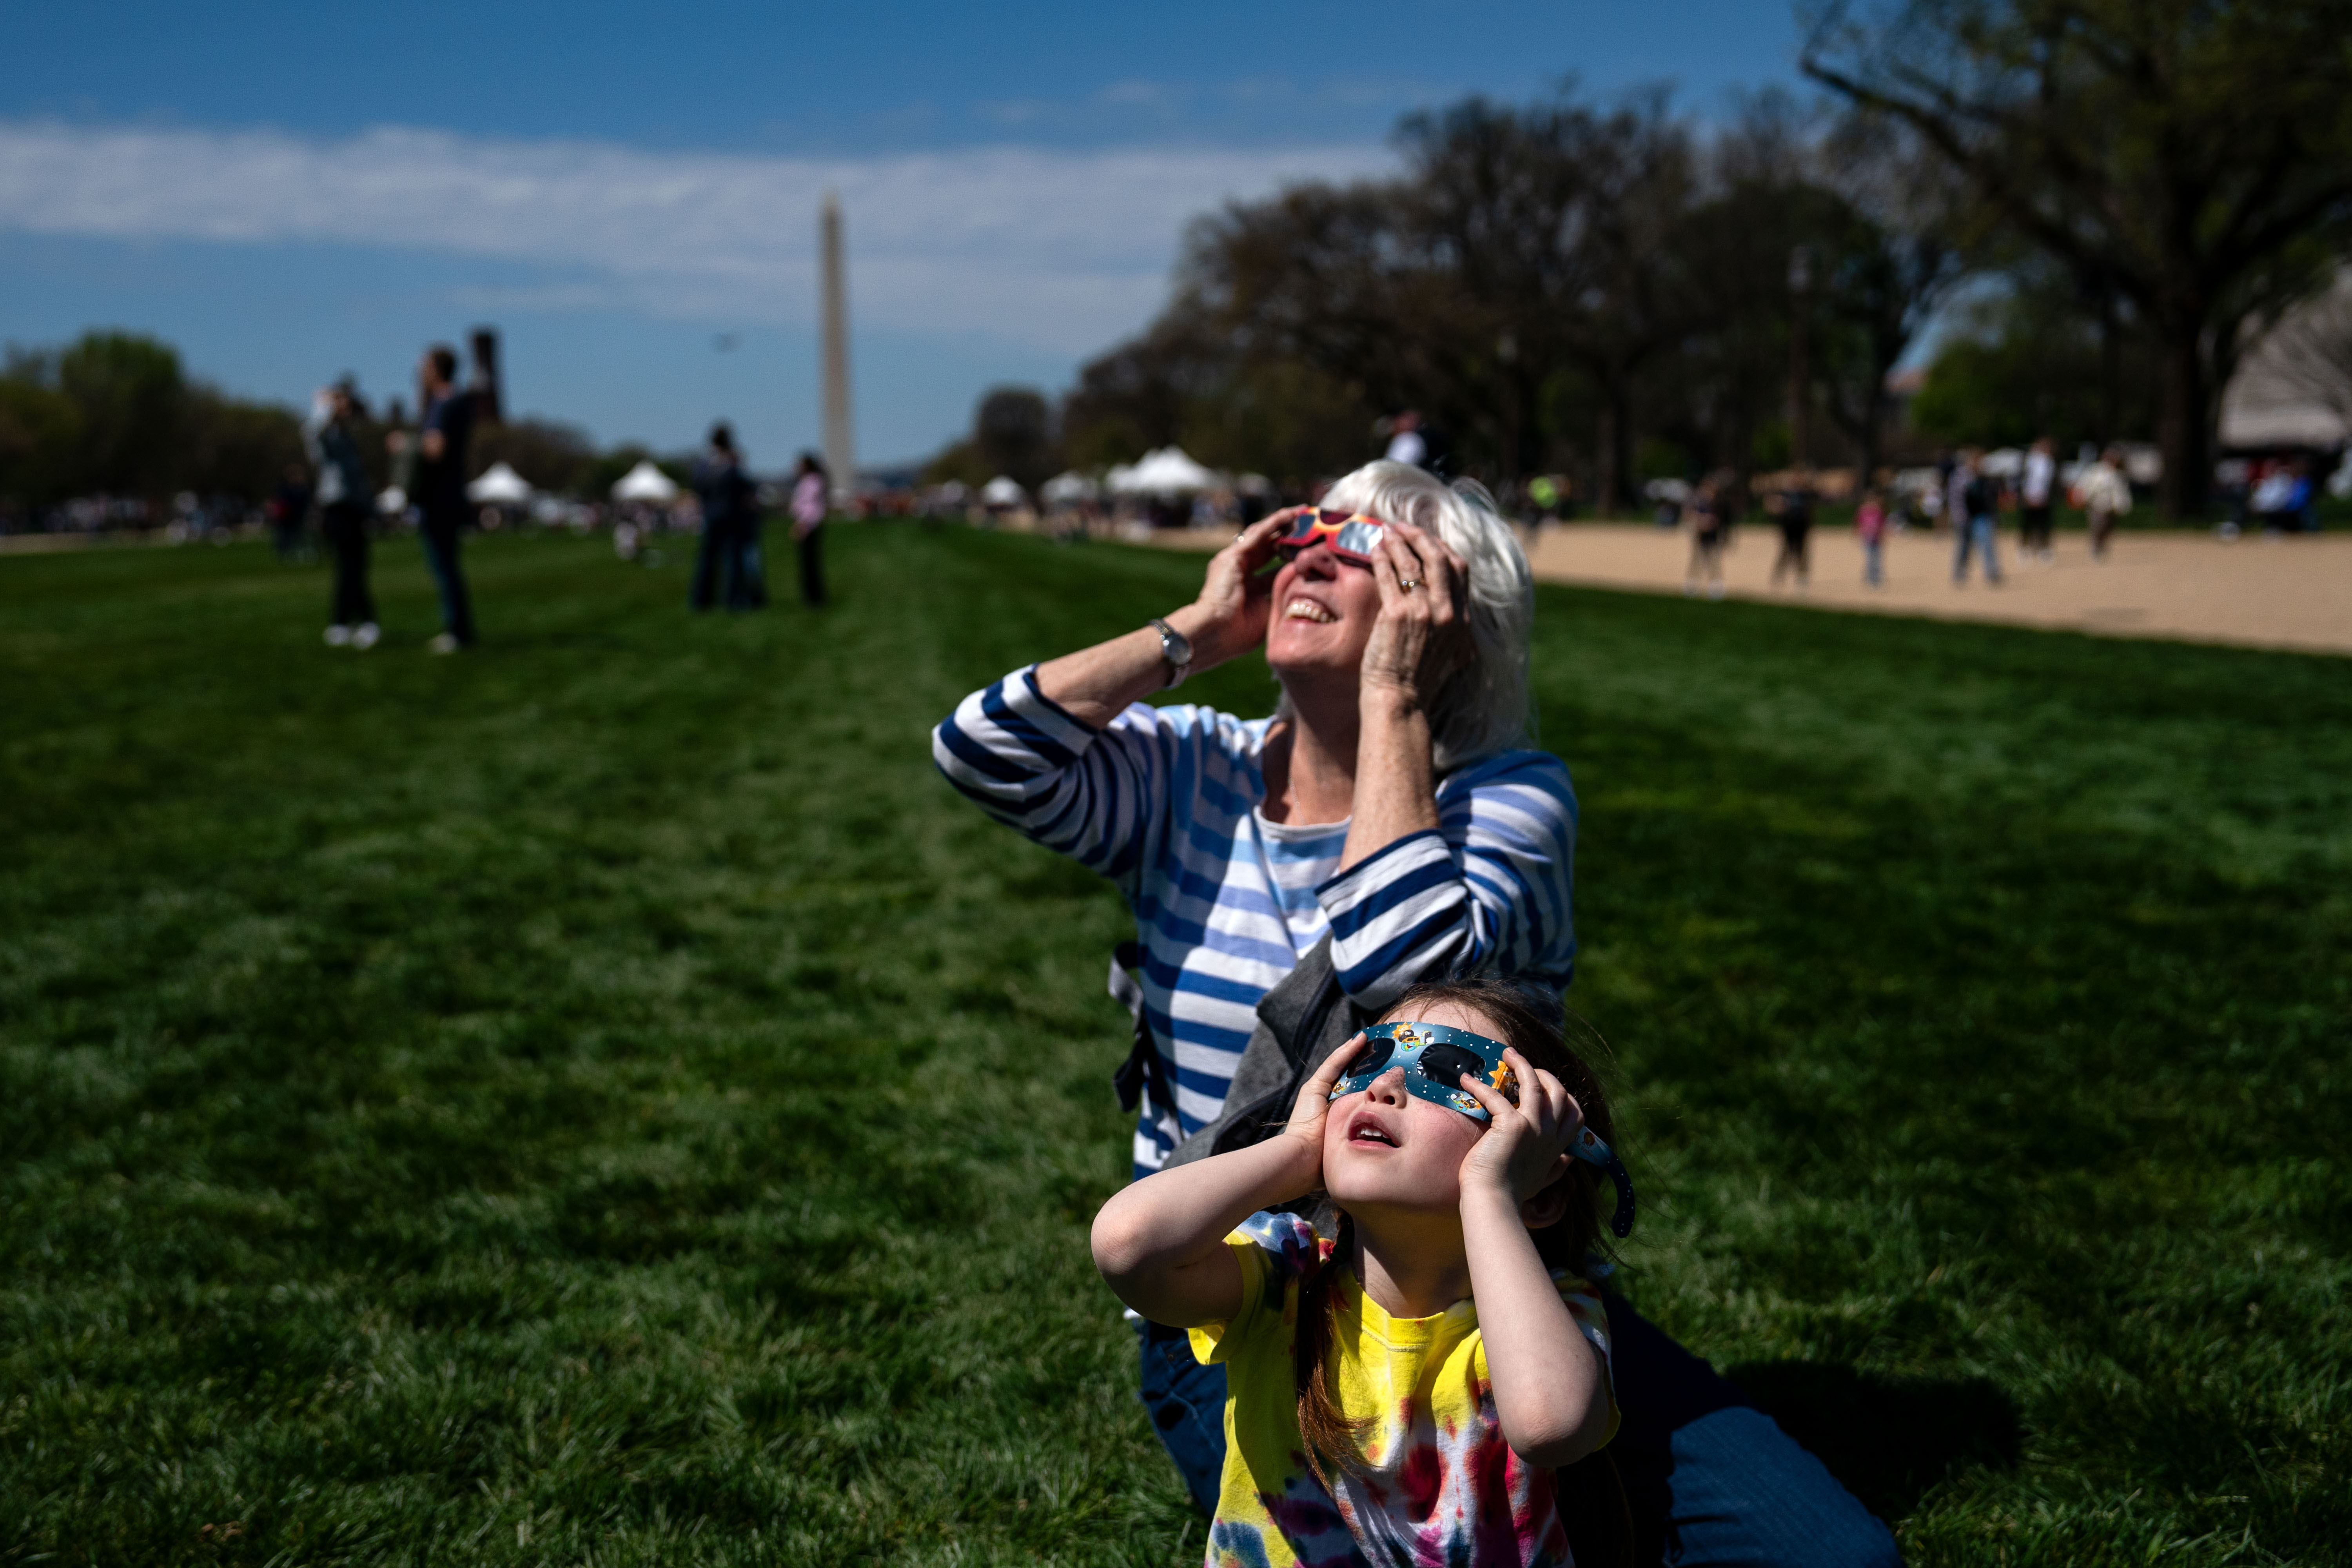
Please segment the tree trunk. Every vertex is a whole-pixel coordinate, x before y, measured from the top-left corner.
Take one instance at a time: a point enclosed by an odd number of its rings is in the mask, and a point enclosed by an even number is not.
[[[1613,506],[1618,479],[1613,402],[1604,395],[1597,429],[1595,446],[1596,473],[1590,497],[1593,519],[1597,520],[1607,516]]]
[[[2103,282],[2099,290],[2100,314],[2101,381],[2100,388],[2098,444],[2102,450],[2119,437],[2121,384],[2121,330],[2117,316],[2116,293],[2112,286]]]
[[[2211,479],[2212,458],[2207,377],[2200,342],[2202,322],[2197,315],[2189,314],[2159,322],[2161,364],[2158,441],[2163,467],[2159,488],[2159,509],[2171,521],[2192,521],[2203,515]]]
[[[1867,395],[1866,410],[1859,452],[1860,462],[1857,492],[1875,487],[1880,461],[1886,400],[1882,374]]]
[[[1633,453],[1633,398],[1630,374],[1613,374],[1608,390],[1609,469],[1612,478],[1608,504],[1621,510],[1632,510],[1636,506]]]
[[[1549,454],[1541,412],[1544,378],[1528,368],[1522,370],[1519,379],[1518,449],[1519,475],[1524,478],[1541,472]]]
[[[1886,382],[1906,344],[1899,339],[1874,334],[1871,379],[1864,399],[1864,415],[1859,441],[1860,468],[1857,492],[1876,486],[1889,408]]]

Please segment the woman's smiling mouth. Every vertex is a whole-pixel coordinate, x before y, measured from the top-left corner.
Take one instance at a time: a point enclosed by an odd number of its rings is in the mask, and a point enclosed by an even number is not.
[[[1286,619],[1302,619],[1319,624],[1334,623],[1340,617],[1322,605],[1303,596],[1291,598],[1286,607],[1284,614]]]

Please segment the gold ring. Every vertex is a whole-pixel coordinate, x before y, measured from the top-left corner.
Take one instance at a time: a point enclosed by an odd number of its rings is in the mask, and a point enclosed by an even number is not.
[[[1408,578],[1400,580],[1400,586],[1407,592],[1416,591],[1422,584],[1418,579]]]

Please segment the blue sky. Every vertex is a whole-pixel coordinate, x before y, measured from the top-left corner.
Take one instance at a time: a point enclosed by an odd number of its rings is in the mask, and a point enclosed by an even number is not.
[[[838,8],[183,5],[16,8],[0,81],[0,342],[43,345],[98,324],[153,331],[180,344],[194,371],[238,392],[289,400],[347,369],[378,392],[397,389],[423,342],[489,321],[506,335],[512,406],[583,425],[598,437],[687,445],[714,416],[733,417],[763,464],[814,441],[814,209],[824,189],[839,188],[847,212],[859,450],[867,460],[917,457],[960,432],[979,393],[1002,381],[1060,388],[1076,364],[1150,320],[1188,216],[1296,179],[1378,173],[1398,116],[1473,93],[1526,100],[1571,75],[1599,94],[1666,81],[1696,110],[1793,76],[1796,26],[1785,3],[1235,5],[1185,6],[863,5]]]

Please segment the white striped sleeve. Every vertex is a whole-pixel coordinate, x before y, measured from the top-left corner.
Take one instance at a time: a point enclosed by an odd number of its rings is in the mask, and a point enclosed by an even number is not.
[[[1322,884],[1316,891],[1331,925],[1334,963],[1343,988],[1359,1005],[1378,1010],[1417,982],[1486,973],[1541,978],[1564,986],[1571,973],[1575,947],[1570,904],[1576,806],[1565,766],[1546,752],[1517,752],[1486,761],[1447,779],[1438,790],[1441,826],[1399,838]]]
[[[1114,879],[1129,891],[1152,854],[1154,831],[1165,818],[1171,739],[1158,710],[1140,704],[1131,706],[1102,731],[1090,728],[1044,695],[1032,665],[966,697],[932,731],[934,763],[950,783],[996,818],[1034,840]]]

